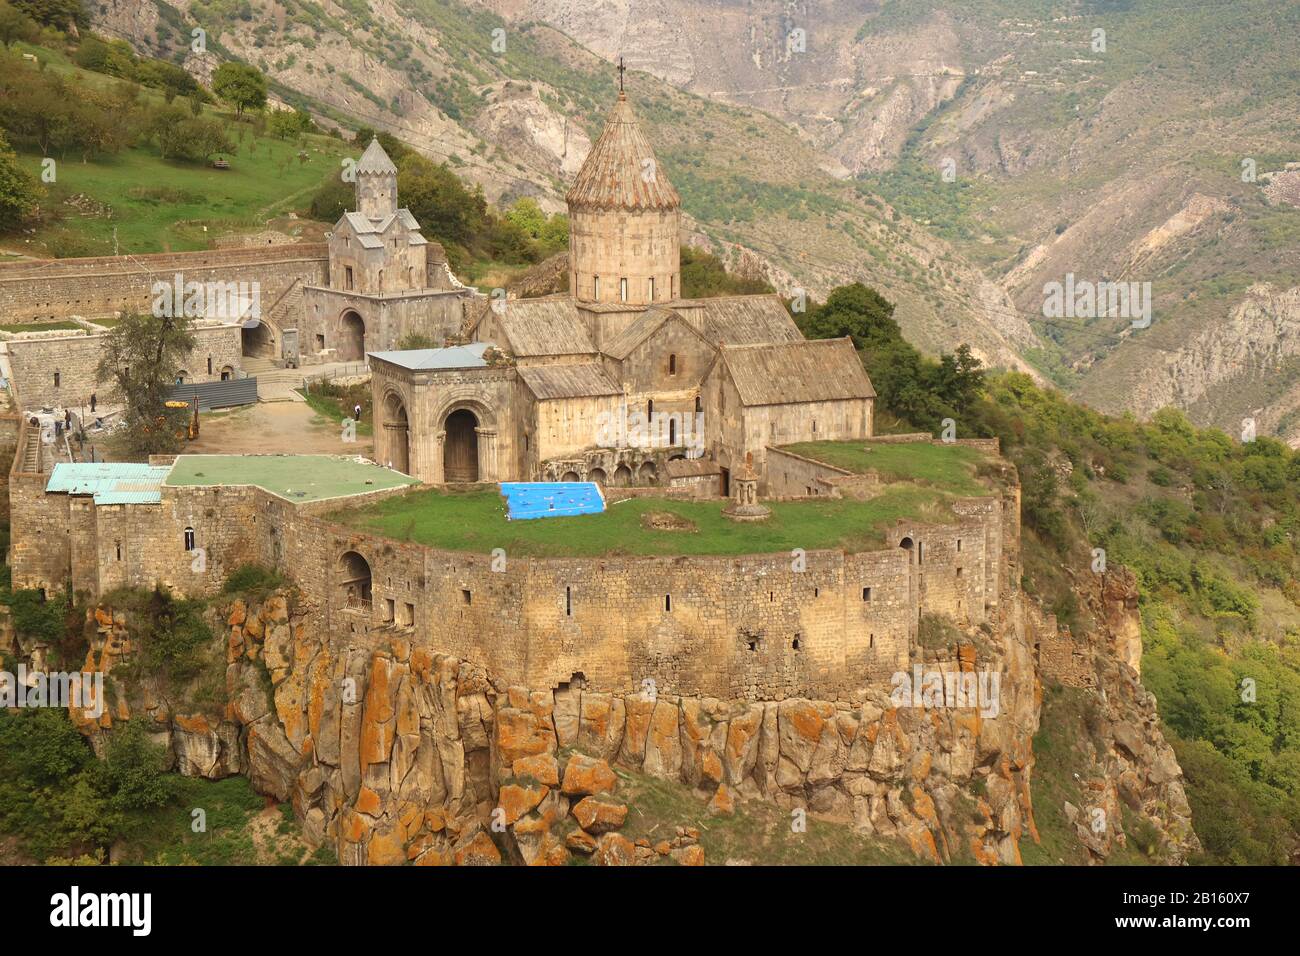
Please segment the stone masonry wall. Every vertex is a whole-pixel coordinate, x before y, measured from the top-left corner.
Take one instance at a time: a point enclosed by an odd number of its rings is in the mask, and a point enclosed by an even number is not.
[[[13,376],[13,385],[22,407],[27,410],[48,406],[88,407],[90,394],[94,393],[103,405],[111,401],[109,384],[97,380],[97,370],[103,351],[104,335],[70,335],[65,337],[45,337],[33,339],[11,339],[7,344]],[[181,371],[187,372],[186,382],[219,381],[223,367],[239,369],[241,358],[241,331],[238,325],[198,326],[194,330],[196,343]],[[212,372],[208,373],[210,359]]]
[[[325,281],[327,272],[326,244],[306,243],[239,249],[40,261],[0,264],[0,311],[9,323],[56,320],[75,315],[91,318],[111,316],[122,311],[146,311],[151,307],[153,282],[171,280],[179,272],[187,282],[232,281],[259,282],[261,301],[266,308],[296,279],[315,285]]]

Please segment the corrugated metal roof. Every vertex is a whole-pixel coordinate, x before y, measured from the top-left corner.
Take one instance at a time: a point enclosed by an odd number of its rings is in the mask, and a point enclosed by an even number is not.
[[[154,466],[136,463],[58,463],[54,467],[46,486],[47,492],[75,495],[93,495],[96,504],[155,504],[161,501],[160,488],[172,466]]]
[[[479,368],[488,366],[482,354],[493,345],[489,341],[441,348],[375,352],[368,353],[368,355],[409,370],[425,370]]]
[[[603,209],[660,210],[680,208],[680,197],[666,176],[624,95],[621,93],[607,119],[605,127],[584,162],[566,196],[569,206]]]
[[[770,345],[726,347],[722,349],[723,359],[744,404],[748,406],[851,399],[874,398],[876,393],[849,337],[838,339],[803,341]]]
[[[616,395],[621,394],[621,390],[610,380],[599,365],[591,363],[566,365],[525,366],[517,368],[518,374],[538,400]]]

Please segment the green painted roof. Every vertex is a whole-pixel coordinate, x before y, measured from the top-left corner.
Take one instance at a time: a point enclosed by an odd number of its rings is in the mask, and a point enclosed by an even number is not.
[[[160,489],[169,467],[135,463],[65,463],[55,465],[45,488],[46,492],[63,493],[74,495],[93,495],[96,504],[158,504],[161,499]]]
[[[183,455],[178,457],[165,482],[168,487],[189,486],[253,485],[292,502],[306,502],[368,493],[419,483],[416,479],[376,464],[364,458],[320,455]]]

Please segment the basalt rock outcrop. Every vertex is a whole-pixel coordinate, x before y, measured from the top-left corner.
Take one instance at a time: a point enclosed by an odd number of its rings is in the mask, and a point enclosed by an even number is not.
[[[603,864],[704,861],[695,836],[682,829],[661,847],[636,845],[619,834],[628,810],[619,798],[619,772],[630,771],[687,784],[715,814],[742,812],[746,801],[761,801],[839,821],[884,839],[904,840],[922,860],[1018,864],[1022,839],[1037,839],[1030,788],[1041,699],[1040,668],[1055,680],[1040,645],[1074,639],[1027,601],[1018,600],[1000,628],[962,637],[953,646],[917,650],[909,678],[938,674],[949,686],[995,672],[1001,678],[993,699],[932,701],[895,689],[870,689],[837,701],[794,699],[766,702],[561,688],[554,691],[506,687],[477,665],[413,645],[398,629],[356,641],[329,637],[316,623],[315,611],[290,590],[251,603],[238,599],[221,608],[213,669],[225,671],[220,693],[204,698],[202,677],[185,689],[163,688],[153,678],[125,679],[131,667],[115,671],[100,718],[73,717],[98,748],[119,721],[143,718],[183,774],[213,778],[245,773],[258,791],[292,803],[310,841],[334,846],[342,863],[443,865],[560,864],[579,853]],[[1131,663],[1136,596],[1131,576],[1113,575],[1092,592],[1099,633],[1070,659],[1087,663],[1086,685],[1100,698],[1094,748],[1083,776],[1093,801],[1078,811],[1078,837],[1097,861],[1125,839],[1120,826],[1099,833],[1090,822],[1098,806],[1120,821],[1122,805],[1158,829],[1168,860],[1179,861],[1196,846],[1178,764],[1160,733],[1153,703]],[[85,668],[111,672],[134,654],[127,616],[101,607],[87,621],[93,636]]]

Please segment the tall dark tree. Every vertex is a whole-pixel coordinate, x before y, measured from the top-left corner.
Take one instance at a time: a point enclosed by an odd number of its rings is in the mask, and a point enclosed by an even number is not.
[[[177,302],[155,309],[161,315],[128,315],[105,336],[104,349],[97,372],[99,381],[111,384],[111,397],[123,405],[123,427],[117,438],[119,453],[126,457],[144,460],[150,455],[174,452],[179,446],[187,415],[185,409],[167,409],[166,403],[181,369],[195,343],[191,320],[183,314],[183,303]]]

